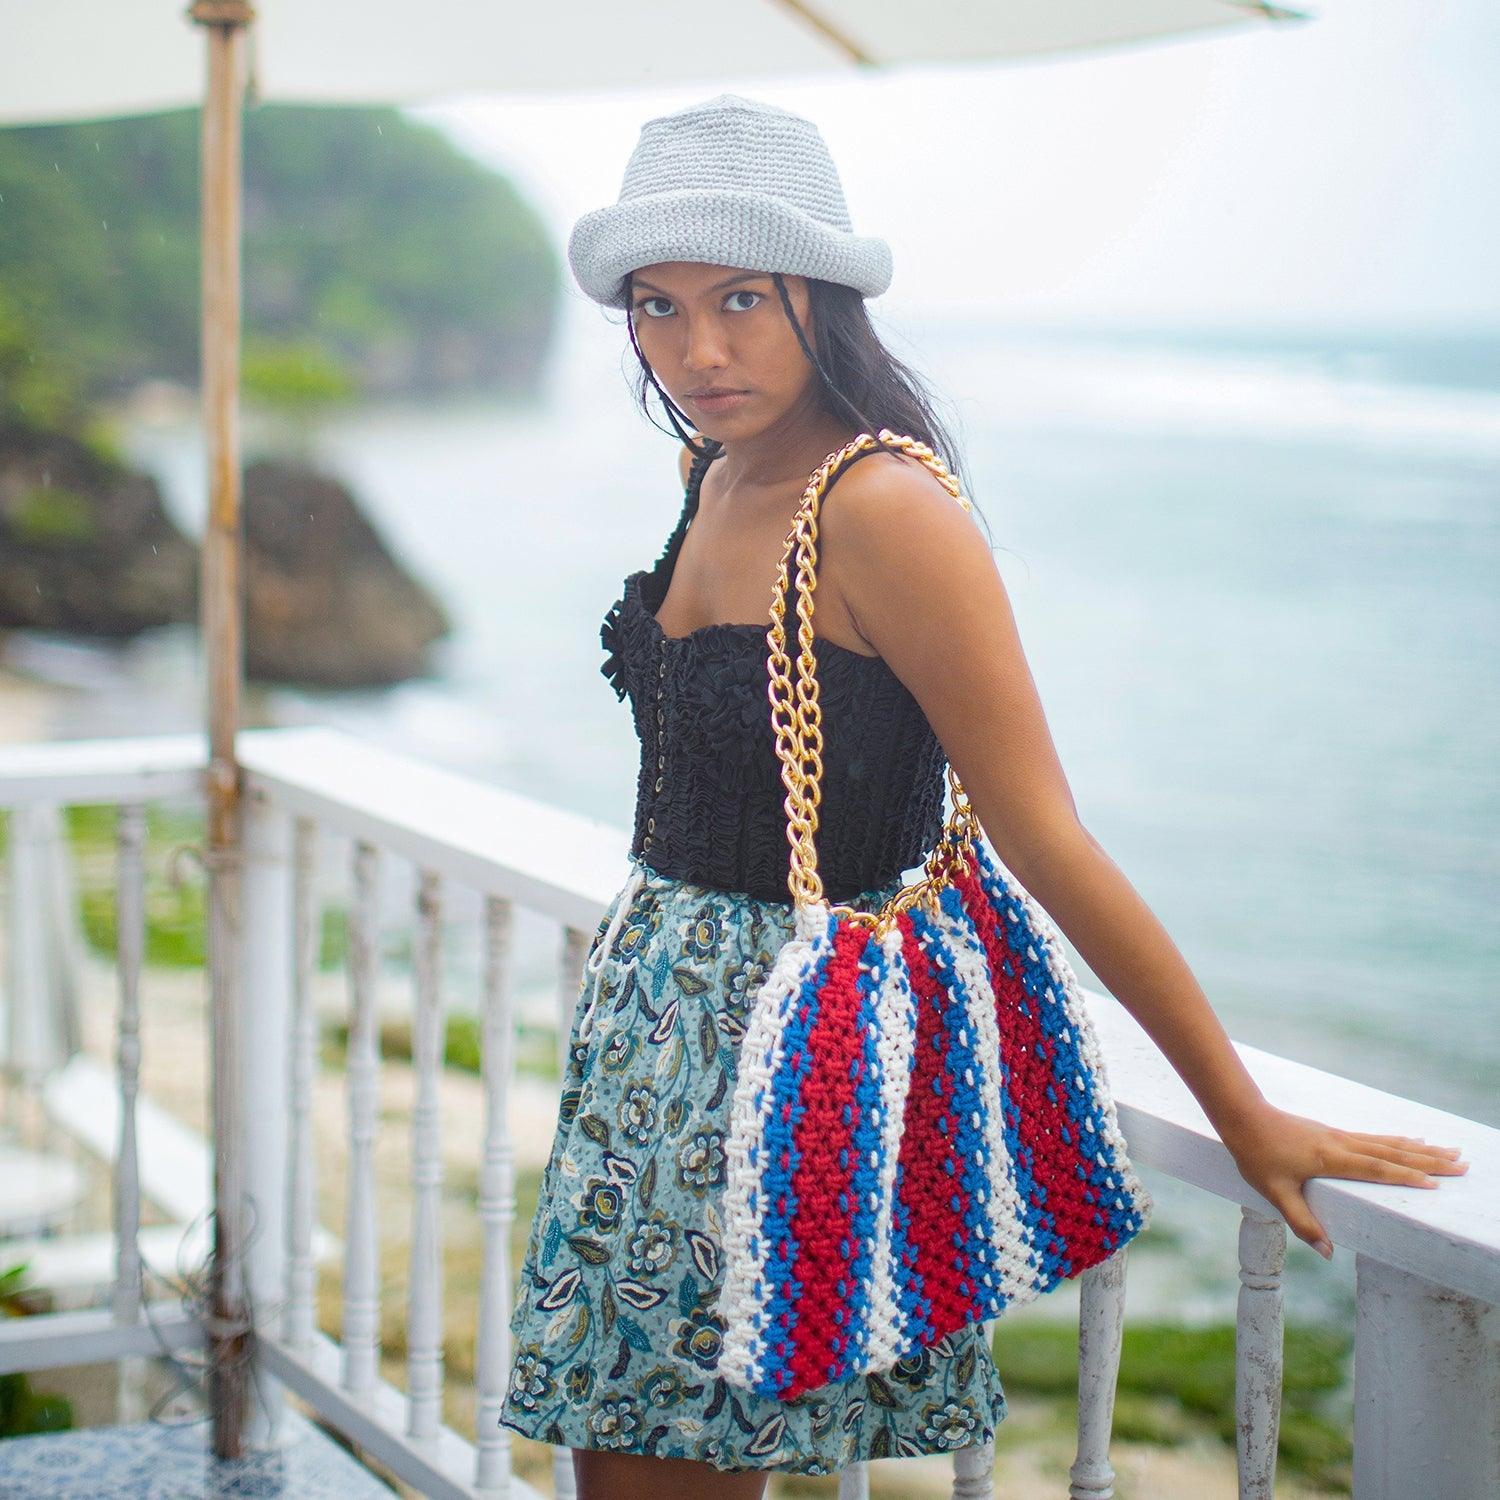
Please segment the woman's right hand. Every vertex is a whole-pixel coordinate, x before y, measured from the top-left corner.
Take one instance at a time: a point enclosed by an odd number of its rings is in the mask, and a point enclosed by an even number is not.
[[[1459,1147],[1433,1145],[1420,1138],[1346,1130],[1266,1104],[1236,1130],[1220,1134],[1247,1183],[1276,1208],[1296,1235],[1330,1260],[1333,1248],[1324,1228],[1305,1201],[1305,1183],[1312,1177],[1326,1177],[1428,1188],[1439,1187],[1438,1177],[1462,1175],[1469,1169]]]

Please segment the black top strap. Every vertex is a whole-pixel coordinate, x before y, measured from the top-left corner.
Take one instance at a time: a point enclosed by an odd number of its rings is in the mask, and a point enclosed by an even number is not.
[[[675,527],[664,549],[665,555],[673,564],[690,521],[698,508],[702,479],[710,464],[722,451],[722,445],[712,439],[706,440],[707,451],[695,456],[691,464],[682,509]]]

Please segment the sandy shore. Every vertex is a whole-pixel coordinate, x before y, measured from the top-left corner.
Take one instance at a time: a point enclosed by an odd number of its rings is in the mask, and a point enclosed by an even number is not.
[[[0,665],[0,743],[29,743],[47,739],[51,733],[59,695],[66,690],[36,680]]]

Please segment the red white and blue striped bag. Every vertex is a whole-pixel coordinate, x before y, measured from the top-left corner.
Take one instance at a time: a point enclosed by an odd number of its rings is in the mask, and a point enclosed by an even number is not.
[[[825,900],[814,850],[822,743],[811,640],[818,506],[824,485],[844,460],[877,443],[867,432],[825,460],[811,478],[783,555],[769,633],[769,693],[786,796],[795,927],[752,1001],[732,1101],[722,1239],[724,1282],[717,1306],[726,1326],[717,1369],[734,1385],[788,1401],[813,1388],[883,1371],[949,1333],[996,1317],[1110,1257],[1144,1227],[1152,1205],[1126,1154],[1095,1036],[1053,921],[992,854],[950,764],[953,811],[919,878],[872,914]],[[921,460],[967,510],[955,479],[928,446],[881,429],[880,440]],[[782,604],[793,552],[798,574],[799,649],[793,688]]]

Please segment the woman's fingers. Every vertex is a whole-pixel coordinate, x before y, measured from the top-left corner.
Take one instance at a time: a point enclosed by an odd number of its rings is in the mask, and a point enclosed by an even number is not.
[[[1308,1244],[1326,1259],[1332,1259],[1333,1248],[1322,1225],[1309,1208],[1300,1188],[1290,1187],[1267,1195],[1294,1234]]]
[[[1235,1158],[1244,1176],[1282,1216],[1293,1233],[1331,1260],[1333,1248],[1321,1223],[1312,1212],[1304,1196],[1305,1184],[1317,1176],[1425,1188],[1438,1188],[1440,1176],[1461,1176],[1469,1170],[1459,1147],[1433,1144],[1420,1137],[1344,1130],[1313,1119],[1281,1113],[1283,1131],[1270,1130],[1261,1140],[1243,1143]]]
[[[1422,1169],[1377,1156],[1352,1152],[1337,1161],[1334,1170],[1324,1174],[1347,1179],[1430,1188],[1438,1187],[1438,1181]]]
[[[1375,1145],[1397,1147],[1420,1154],[1454,1160],[1460,1156],[1462,1148],[1457,1146],[1446,1146],[1431,1144],[1422,1139],[1343,1130],[1336,1133],[1345,1144],[1364,1146]]]
[[[1461,1175],[1468,1170],[1468,1162],[1460,1162],[1445,1154],[1433,1154],[1429,1151],[1419,1150],[1386,1145],[1355,1142],[1348,1147],[1355,1155],[1376,1156],[1433,1174],[1448,1175]]]
[[[1469,1163],[1459,1160],[1464,1146],[1439,1146],[1422,1136],[1389,1136],[1378,1131],[1348,1130],[1300,1114],[1297,1118],[1320,1130],[1325,1136],[1359,1155],[1383,1155],[1429,1172],[1436,1172],[1446,1176],[1461,1176],[1469,1170]],[[1319,1172],[1320,1177],[1329,1173]]]

